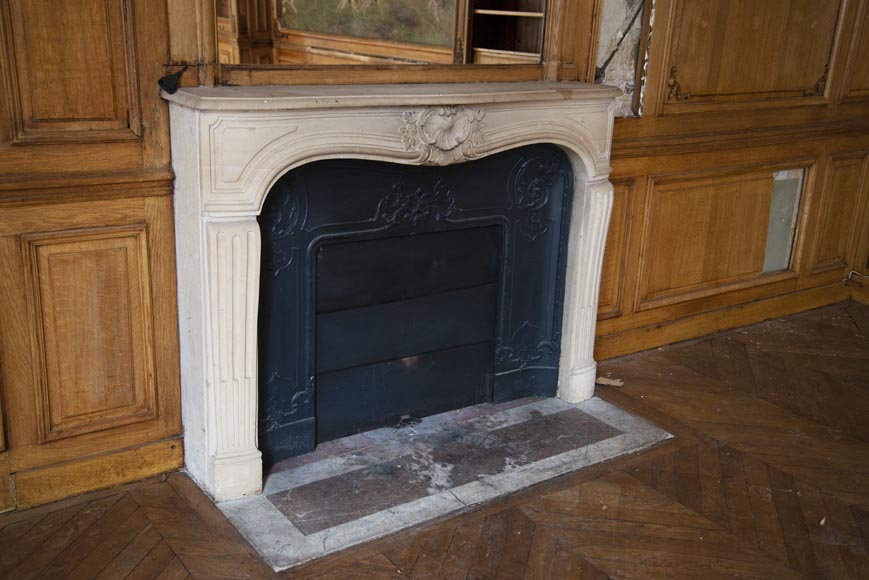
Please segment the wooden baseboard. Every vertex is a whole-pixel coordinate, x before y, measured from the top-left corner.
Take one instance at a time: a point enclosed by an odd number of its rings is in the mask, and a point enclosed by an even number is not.
[[[850,283],[850,296],[852,300],[864,304],[869,305],[869,282],[864,282],[855,280]]]
[[[600,361],[673,343],[700,337],[717,332],[757,323],[769,319],[796,313],[843,301],[849,298],[860,301],[854,294],[851,287],[841,283],[808,289],[696,315],[672,320],[653,325],[597,337],[595,347],[595,358]]]
[[[183,463],[183,446],[180,437],[100,456],[22,472],[15,474],[15,501],[18,509],[25,509],[80,494],[142,479],[158,474],[179,469]]]
[[[15,509],[15,498],[12,481],[12,477],[8,475],[0,475],[0,514]]]

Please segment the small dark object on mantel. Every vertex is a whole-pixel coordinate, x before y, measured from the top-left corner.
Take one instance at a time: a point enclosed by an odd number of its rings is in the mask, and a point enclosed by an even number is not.
[[[417,424],[421,422],[421,418],[409,415],[404,415],[394,427],[394,428],[398,429],[412,426]]]
[[[189,66],[185,65],[180,69],[174,73],[165,75],[158,80],[158,84],[160,88],[170,95],[176,93],[180,85],[180,78],[183,73]]]

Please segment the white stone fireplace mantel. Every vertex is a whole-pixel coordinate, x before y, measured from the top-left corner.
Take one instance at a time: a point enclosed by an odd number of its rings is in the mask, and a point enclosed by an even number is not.
[[[575,403],[593,395],[596,366],[593,349],[600,274],[613,194],[609,178],[615,88],[574,83],[475,83],[477,84],[194,88],[163,95],[170,102],[173,167],[176,175],[175,200],[185,464],[192,477],[219,502],[261,492],[263,463],[257,445],[257,322],[260,268],[260,231],[256,218],[271,187],[283,174],[297,166],[321,159],[357,158],[415,165],[446,165],[476,159],[523,145],[550,143],[562,147],[572,161],[575,179],[569,241],[558,396]]]

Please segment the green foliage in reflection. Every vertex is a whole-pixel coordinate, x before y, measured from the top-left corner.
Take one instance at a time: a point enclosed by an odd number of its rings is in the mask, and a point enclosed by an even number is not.
[[[283,27],[308,31],[440,46],[451,46],[455,23],[455,0],[279,0],[280,20]]]

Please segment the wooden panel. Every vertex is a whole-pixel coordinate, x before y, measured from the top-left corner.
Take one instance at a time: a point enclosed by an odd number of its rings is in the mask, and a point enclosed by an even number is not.
[[[129,228],[106,228],[78,233],[24,236],[25,266],[29,271],[31,283],[29,291],[37,336],[35,354],[40,384],[40,437],[42,442],[155,418],[153,356],[151,352],[151,311],[144,226]]]
[[[83,0],[76,2],[65,2],[54,0],[11,0],[9,4],[15,72],[10,101],[16,105],[16,140],[105,140],[111,138],[137,138],[138,122],[136,91],[130,81],[135,75],[131,49],[131,33],[128,23],[131,17],[129,3],[100,0]]]
[[[849,250],[856,241],[856,227],[859,215],[857,211],[864,177],[865,157],[852,157],[831,160],[817,209],[818,223],[813,255],[813,273],[847,266]]]
[[[13,478],[9,473],[9,454],[8,453],[0,453],[0,513],[15,509],[15,498]],[[0,427],[2,427],[2,419],[0,419]]]
[[[6,433],[4,420],[5,410],[5,406],[3,403],[2,392],[0,392],[0,452],[7,450]],[[0,470],[0,474],[4,471]],[[3,461],[5,464],[5,457]]]
[[[137,480],[155,474],[179,469],[183,463],[183,449],[181,439],[176,439],[152,444],[122,452],[77,462],[73,462],[22,473],[16,474],[16,495],[18,507],[22,509],[46,503],[77,494]]]
[[[606,318],[619,315],[622,309],[622,289],[624,285],[624,269],[630,225],[630,213],[632,205],[633,191],[633,183],[617,182],[614,185],[614,202],[608,231],[600,286],[598,314],[599,318]]]
[[[860,13],[857,17],[857,25],[852,44],[852,48],[849,57],[845,100],[869,98],[869,48],[869,2],[863,2],[860,6]]]
[[[850,298],[858,303],[869,305],[869,282],[859,280],[852,283]]]
[[[752,101],[760,99],[817,97],[824,95],[828,66],[831,61],[841,2],[809,0],[781,0],[773,2],[758,2],[751,0],[673,0],[673,26],[670,36],[671,43],[664,74],[668,76],[663,95],[666,104],[665,113],[689,108],[691,104],[713,101]]]
[[[0,513],[6,512],[15,509],[15,496],[12,483],[12,477],[8,475],[0,475]]]
[[[732,176],[653,182],[651,186],[651,200],[643,251],[641,298],[644,302],[714,287],[758,276],[763,268],[769,212],[773,182],[772,171]]]
[[[0,271],[10,274],[0,278],[0,385],[5,400],[11,472],[17,473],[47,465],[116,451],[179,434],[180,430],[180,400],[171,197],[158,197],[5,208],[0,213]]]

